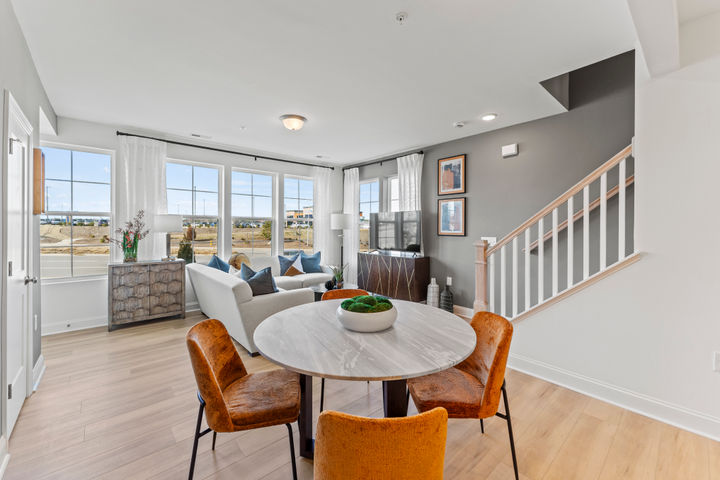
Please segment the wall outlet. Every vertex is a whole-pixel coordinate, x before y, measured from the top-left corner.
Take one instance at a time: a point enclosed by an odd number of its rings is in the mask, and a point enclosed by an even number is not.
[[[715,351],[713,354],[713,371],[718,372],[720,373],[720,351]]]
[[[490,247],[496,244],[497,242],[497,237],[481,237],[481,240],[487,241]]]

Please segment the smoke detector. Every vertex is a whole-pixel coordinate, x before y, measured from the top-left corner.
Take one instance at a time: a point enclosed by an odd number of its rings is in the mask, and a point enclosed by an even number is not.
[[[407,19],[408,14],[405,12],[398,12],[395,17],[396,21],[399,25],[403,25]]]
[[[461,128],[464,127],[465,123],[462,121],[457,121],[453,123],[453,127],[457,128]]]

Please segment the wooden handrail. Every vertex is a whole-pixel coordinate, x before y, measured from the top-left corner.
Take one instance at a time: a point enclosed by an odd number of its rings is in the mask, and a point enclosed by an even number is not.
[[[629,145],[568,190],[512,231],[501,240],[486,251],[486,256],[490,256],[523,232],[529,227],[561,205],[571,197],[583,190],[585,186],[587,186],[619,163],[624,159],[632,155],[632,145]]]
[[[607,201],[619,193],[619,186],[617,185],[607,191]],[[600,204],[600,198],[598,198],[591,202],[590,202],[588,211],[590,212],[596,209]],[[581,209],[573,214],[573,222],[576,222],[584,216],[584,209]],[[568,224],[567,219],[558,225],[558,233],[559,233],[566,229]],[[543,241],[546,241],[552,238],[552,228],[543,235]],[[634,183],[634,174],[626,178],[626,186],[629,186]],[[529,248],[531,252],[537,248],[538,240],[536,240],[530,244]],[[523,247],[522,252],[526,251]]]

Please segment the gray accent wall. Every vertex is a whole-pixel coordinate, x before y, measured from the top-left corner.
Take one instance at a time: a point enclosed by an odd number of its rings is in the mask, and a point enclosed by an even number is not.
[[[423,237],[425,254],[431,257],[431,274],[444,286],[446,276],[452,276],[455,304],[471,308],[474,298],[474,242],[482,237],[503,237],[615,154],[631,143],[634,132],[634,52],[629,52],[570,73],[570,111],[550,117],[426,148],[423,175]],[[466,194],[447,196],[441,198],[465,197],[467,208],[466,237],[442,237],[437,235],[437,163],[438,159],[466,153]],[[501,145],[519,143],[519,155],[506,159],[501,158]],[[609,214],[608,225],[614,219]]]

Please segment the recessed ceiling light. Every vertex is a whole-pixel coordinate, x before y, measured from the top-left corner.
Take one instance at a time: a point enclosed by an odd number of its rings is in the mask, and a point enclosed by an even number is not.
[[[279,117],[285,127],[289,130],[294,131],[300,130],[303,126],[307,119],[301,115],[293,114],[286,114]]]
[[[464,127],[465,123],[462,121],[457,121],[453,123],[453,127],[457,128],[461,128]]]
[[[480,118],[484,121],[488,122],[496,119],[498,115],[495,113],[489,113],[485,114]]]

